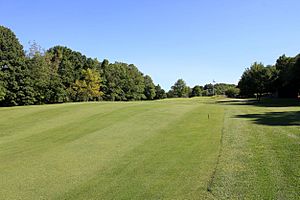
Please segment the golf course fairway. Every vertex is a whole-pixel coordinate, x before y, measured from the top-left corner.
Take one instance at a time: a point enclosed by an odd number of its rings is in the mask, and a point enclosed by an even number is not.
[[[93,102],[0,108],[0,199],[167,199],[297,199],[300,195],[300,107],[292,105],[281,106],[271,105],[253,105],[241,100],[202,97],[189,99],[173,99],[154,101],[124,102]]]

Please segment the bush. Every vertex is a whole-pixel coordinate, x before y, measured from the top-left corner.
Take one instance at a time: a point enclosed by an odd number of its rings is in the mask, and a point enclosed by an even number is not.
[[[225,92],[226,96],[232,98],[237,97],[238,96],[240,91],[239,88],[231,87],[232,88],[228,88]]]

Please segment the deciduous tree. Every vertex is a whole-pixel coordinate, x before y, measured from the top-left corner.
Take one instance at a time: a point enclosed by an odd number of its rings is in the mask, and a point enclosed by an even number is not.
[[[175,97],[188,97],[189,95],[189,87],[188,87],[183,79],[178,79],[171,88],[171,92],[174,98]]]

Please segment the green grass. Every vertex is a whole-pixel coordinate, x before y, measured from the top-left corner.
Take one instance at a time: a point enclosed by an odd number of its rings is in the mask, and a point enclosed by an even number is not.
[[[234,100],[230,102],[221,103],[225,108],[224,126],[222,148],[221,154],[214,181],[212,193],[218,198],[239,199],[300,199],[300,115],[300,111],[299,102],[294,101],[274,100],[266,100],[260,103],[253,104],[248,102]]]
[[[297,199],[299,195],[300,182],[300,107],[295,105],[271,106],[266,104],[256,105],[235,101],[220,102],[218,98],[193,98],[143,102],[117,102],[83,103],[5,108],[0,108],[0,199],[223,199]]]

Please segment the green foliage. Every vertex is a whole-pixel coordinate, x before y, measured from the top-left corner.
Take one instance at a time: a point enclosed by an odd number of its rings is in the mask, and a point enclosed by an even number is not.
[[[150,76],[146,75],[145,77],[144,75],[144,81],[145,85],[144,94],[147,100],[152,100],[154,99],[156,95],[156,91],[155,86]]]
[[[4,75],[2,71],[0,71],[0,102],[3,101],[6,95],[6,91],[5,82]]]
[[[256,63],[252,64],[250,68],[246,69],[246,70],[243,74],[241,79],[239,82],[238,86],[240,89],[241,95],[244,96],[250,97],[254,95],[256,95],[256,96],[259,101],[261,97],[264,93],[268,92],[268,83],[271,81],[272,77],[271,69],[270,67],[266,67],[261,63],[254,62]]]
[[[212,93],[209,91],[208,90],[204,90],[202,93],[202,96],[212,96]]]
[[[20,58],[24,58],[25,56],[25,54],[23,50],[23,47],[19,42],[15,34],[9,29],[5,27],[1,26],[0,27],[0,65],[1,67],[5,65],[6,64],[12,64],[12,63]]]
[[[203,96],[213,96],[215,93],[214,89],[214,85],[212,84],[205,84],[203,90],[204,88]]]
[[[83,101],[100,99],[100,95],[94,92],[98,86],[94,86],[95,88],[91,89],[92,86],[89,83],[83,82],[85,77],[84,73],[89,69],[93,71],[87,71],[98,77],[100,77],[99,71],[96,70],[100,68],[100,63],[95,59],[88,58],[80,53],[72,50],[66,47],[59,46],[55,46],[46,52],[47,59],[49,60],[51,71],[51,84],[55,87],[51,87],[49,102],[53,103],[57,102],[74,101]],[[93,74],[97,72],[97,75]],[[99,85],[100,88],[100,82]]]
[[[103,61],[101,68],[104,86],[104,91],[103,89],[104,97],[103,95],[104,100],[117,101],[141,100],[146,98],[144,93],[145,89],[145,81],[142,73],[133,65],[129,65],[125,63],[121,63],[117,62],[113,64],[109,64],[108,61]]]
[[[292,81],[296,86],[298,90],[298,93],[300,93],[300,54],[298,54],[294,59],[294,64],[292,70],[293,77]]]
[[[156,88],[150,76],[145,76],[132,64],[117,62],[111,65],[107,59],[100,63],[96,59],[88,58],[80,53],[63,46],[55,46],[44,52],[40,46],[35,42],[32,43],[26,56],[20,43],[12,31],[0,25],[0,105],[22,105],[52,103],[56,103],[72,101],[107,100],[125,101],[161,98],[165,97],[164,90],[160,96],[156,97]]]
[[[1,103],[7,106],[24,105],[29,105],[34,103],[35,102],[33,85],[32,79],[30,77],[30,71],[28,70],[24,60],[22,62],[14,63],[14,66],[10,65],[7,65],[8,69],[4,70],[4,77],[6,90],[6,94],[4,99]]]
[[[219,83],[218,83],[214,85],[215,95],[225,95],[227,90],[231,88],[233,88],[237,86],[233,84]]]
[[[170,90],[166,93],[168,99],[169,98],[174,98],[175,97],[173,91],[174,90]]]
[[[127,64],[123,64],[125,67],[125,78],[123,81],[123,87],[122,87],[125,94],[125,99],[123,100],[140,100],[145,99],[144,90],[145,90],[145,86],[143,74],[139,71],[137,67],[132,64],[131,64],[127,66]]]
[[[277,59],[275,66],[268,66],[264,67],[261,63],[254,63],[251,67],[246,69],[243,74],[239,82],[238,86],[240,89],[240,93],[242,96],[249,97],[256,95],[259,100],[262,95],[267,94],[277,95],[280,97],[297,98],[300,91],[300,68],[300,63],[299,59],[300,55],[293,57],[286,57],[284,54]]]
[[[67,96],[67,92],[62,82],[60,77],[55,70],[52,69],[50,73],[50,82],[49,86],[46,91],[45,96],[46,96],[45,100],[46,99],[45,103],[62,103],[67,101],[68,100]]]
[[[203,87],[198,85],[197,85],[192,88],[191,97],[203,96],[202,95],[203,91]]]
[[[163,90],[159,84],[156,86],[155,87],[155,94],[156,94],[154,99],[162,99],[167,98],[167,93],[166,95],[164,88]]]
[[[204,85],[202,93],[202,96],[206,96],[221,95],[226,95],[226,92],[228,89],[236,87],[236,85],[232,84],[222,83],[219,83],[215,84],[208,84]]]
[[[50,71],[51,71],[49,63],[48,63],[46,58],[40,50],[40,48],[35,42],[31,48],[30,47],[29,57],[27,60],[27,65],[29,69],[31,78],[33,83],[34,95],[36,102],[34,103],[41,104],[46,103],[47,94],[50,86],[50,81],[51,75]]]
[[[97,70],[88,68],[87,70],[82,69],[82,79],[80,80],[76,80],[72,87],[74,91],[73,95],[74,101],[84,101],[95,100],[99,100],[102,94],[100,90],[100,86],[101,80],[99,72]]]
[[[86,56],[85,56],[78,52],[72,50],[66,47],[58,46],[54,46],[56,47],[50,48],[47,52],[47,54],[52,63],[54,63],[57,71],[65,88],[69,88],[74,81],[81,78],[81,71],[84,69],[90,68],[94,68],[96,67],[91,67],[95,64],[91,62],[89,67],[88,62]]]
[[[240,89],[236,87],[228,87],[230,88],[226,89],[225,94],[227,97],[234,98],[238,96],[240,92]]]
[[[278,76],[276,80],[275,79],[276,84],[276,88],[280,97],[286,97],[293,98],[297,97],[300,89],[300,83],[299,78],[300,74],[299,65],[299,60],[300,54],[294,57],[287,57],[283,55],[278,58],[276,62],[275,67],[278,72]]]
[[[178,79],[171,88],[171,90],[169,92],[168,97],[175,97],[173,98],[180,97],[188,97],[189,95],[190,90],[189,87],[188,87],[183,79]]]
[[[33,83],[30,77],[30,72],[26,64],[26,60],[22,45],[19,42],[15,35],[10,29],[0,26],[0,52],[1,82],[0,91],[1,95],[1,100],[0,104],[8,106],[19,105],[27,105],[32,104],[35,102],[33,86]]]

